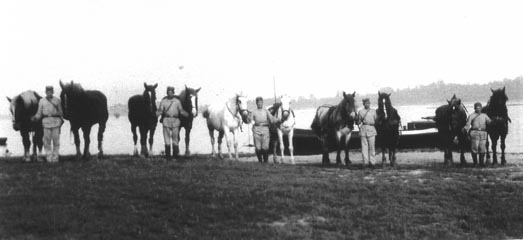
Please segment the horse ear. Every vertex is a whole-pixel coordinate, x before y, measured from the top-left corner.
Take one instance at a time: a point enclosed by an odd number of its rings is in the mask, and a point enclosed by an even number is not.
[[[185,85],[185,89],[187,89],[188,88],[186,84]]]
[[[502,90],[505,94],[505,85]]]
[[[389,93],[388,96],[390,97],[392,93]]]
[[[381,95],[380,91],[378,91],[378,96]]]
[[[62,82],[60,78],[59,83],[62,89],[64,88],[64,84]]]
[[[343,92],[343,96],[345,99],[346,95],[346,92],[344,90]]]
[[[147,85],[145,81],[144,84],[144,88],[147,88]]]
[[[493,94],[494,92],[494,91],[491,87],[490,89]]]
[[[195,91],[197,94],[201,89],[201,87],[197,89]]]
[[[9,102],[12,102],[12,99],[8,97],[6,97]]]
[[[352,95],[354,98],[356,94],[356,91],[354,91]]]
[[[157,82],[154,86],[155,90],[158,86],[158,83]]]
[[[450,102],[451,101],[447,100],[448,104],[450,104]]]

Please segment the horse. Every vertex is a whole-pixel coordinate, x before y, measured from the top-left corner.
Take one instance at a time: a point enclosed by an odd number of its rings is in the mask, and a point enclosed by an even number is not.
[[[31,117],[35,115],[38,109],[39,100],[43,98],[34,91],[25,91],[12,98],[6,97],[10,104],[10,111],[12,116],[13,128],[16,131],[20,131],[24,148],[24,161],[28,162],[32,160],[36,161],[39,153],[42,154],[43,140],[43,128],[41,120],[35,121],[31,121]],[[31,143],[30,134],[32,131],[34,134],[32,138],[33,148],[33,152],[32,156],[29,156]],[[38,148],[38,154],[37,153]]]
[[[401,118],[396,109],[392,105],[390,98],[391,94],[386,93],[378,92],[378,103],[377,116],[376,129],[378,134],[379,142],[381,146],[382,154],[382,164],[386,163],[386,150],[388,149],[389,153],[389,157],[390,165],[393,166],[396,164],[396,147],[398,146],[399,138],[399,129]]]
[[[214,132],[216,129],[219,133],[218,140],[218,155],[221,160],[223,158],[222,154],[221,145],[224,135],[228,149],[229,159],[232,159],[231,148],[231,137],[232,137],[235,153],[235,159],[238,160],[238,144],[237,140],[238,130],[242,126],[242,122],[248,124],[251,122],[250,117],[251,113],[247,108],[247,97],[238,94],[225,103],[213,104],[203,111],[203,115],[206,120],[212,147],[212,156],[214,157],[216,154],[214,146],[215,141],[214,136]]]
[[[434,117],[440,140],[441,147],[444,151],[444,164],[453,164],[452,151],[452,144],[457,141],[460,152],[460,161],[462,165],[466,164],[464,153],[466,148],[466,133],[462,130],[466,124],[467,115],[466,110],[463,106],[460,99],[454,94],[451,100],[447,100],[448,104],[438,107],[435,111],[436,116]]]
[[[275,118],[279,120],[279,124],[277,125],[271,126],[271,135],[274,135],[271,137],[273,148],[273,159],[276,164],[277,160],[277,147],[279,142],[281,157],[282,164],[284,160],[284,147],[283,136],[287,135],[288,139],[289,145],[288,147],[291,159],[291,162],[294,166],[295,162],[293,152],[293,143],[294,127],[296,123],[295,119],[295,115],[293,111],[290,107],[291,100],[289,96],[285,95],[280,97],[280,102],[273,104],[269,111]]]
[[[349,148],[348,144],[353,130],[354,130],[354,125],[356,118],[355,100],[354,99],[356,92],[352,94],[347,94],[343,91],[343,98],[337,106],[324,105],[317,108],[311,127],[314,132],[319,138],[322,143],[322,148],[323,154],[322,161],[323,165],[330,164],[329,153],[329,139],[335,136],[337,144],[337,154],[336,161],[339,166],[341,163],[341,158],[340,153],[343,147],[345,154],[345,164],[348,166],[351,162],[349,156]]]
[[[105,130],[108,117],[107,98],[102,92],[95,90],[84,90],[80,84],[75,84],[72,80],[69,84],[65,84],[60,81],[60,85],[62,90],[60,96],[65,120],[69,120],[71,126],[71,130],[74,135],[74,140],[76,148],[76,157],[77,159],[81,157],[80,146],[79,129],[81,128],[83,132],[84,142],[84,147],[83,160],[90,160],[89,146],[90,142],[90,132],[93,125],[98,123],[98,151],[99,149],[98,157],[99,159],[103,158],[103,149],[102,145],[103,139],[103,134]]]
[[[181,125],[180,128],[185,128],[185,142],[186,146],[185,155],[188,156],[190,155],[189,145],[190,143],[190,134],[193,124],[193,120],[197,117],[198,113],[198,93],[202,88],[195,89],[185,86],[185,89],[181,91],[178,97],[181,102],[182,106],[185,111],[189,113],[189,117],[180,116]]]
[[[150,152],[152,153],[154,139],[154,135],[158,120],[156,113],[157,109],[156,102],[156,95],[155,91],[159,84],[149,85],[144,82],[144,87],[145,89],[142,95],[135,95],[129,98],[128,103],[128,118],[131,124],[131,130],[133,135],[134,147],[134,155],[138,155],[137,142],[138,137],[135,129],[138,127],[140,132],[140,137],[141,149],[140,154],[148,157]],[[149,152],[147,148],[147,136],[149,132]]]
[[[508,133],[508,124],[511,120],[508,114],[506,103],[508,99],[505,92],[505,87],[495,90],[491,89],[492,95],[486,106],[482,110],[482,112],[487,114],[491,120],[491,123],[487,127],[487,132],[492,142],[492,151],[493,159],[492,163],[497,165],[497,142],[500,138],[501,158],[501,163],[502,165],[506,164],[505,155],[505,140]],[[487,138],[487,162],[491,161],[490,160],[490,154],[488,149],[489,143]]]

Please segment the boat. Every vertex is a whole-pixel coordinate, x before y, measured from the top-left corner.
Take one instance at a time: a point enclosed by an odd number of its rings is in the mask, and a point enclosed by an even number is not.
[[[398,150],[407,149],[434,149],[438,147],[438,133],[435,122],[432,120],[425,120],[423,121],[416,121],[410,122],[400,130],[400,137],[398,145]],[[294,155],[316,155],[322,153],[322,146],[321,142],[315,133],[310,129],[295,128],[293,140],[294,142]],[[349,144],[349,149],[352,150],[361,148],[361,144],[360,140],[359,131],[353,131]],[[329,139],[329,152],[336,151],[334,136],[332,139]],[[379,139],[377,137],[376,148],[379,149]],[[287,138],[284,138],[284,144],[288,146]],[[288,150],[286,149],[284,154],[289,154]],[[272,153],[272,145],[270,150]]]

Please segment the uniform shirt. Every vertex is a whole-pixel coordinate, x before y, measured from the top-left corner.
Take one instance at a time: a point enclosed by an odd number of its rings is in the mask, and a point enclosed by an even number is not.
[[[375,109],[369,108],[368,110],[366,109],[361,109],[358,113],[358,122],[362,124],[360,128],[360,136],[365,136],[370,137],[378,135],[374,126],[375,123],[377,119],[377,114]]]
[[[156,114],[159,116],[164,115],[163,123],[164,127],[179,127],[180,125],[180,120],[178,119],[180,114],[188,117],[188,113],[184,110],[183,109],[181,103],[178,99],[174,97],[170,99],[166,97],[160,102],[158,110]]]
[[[491,119],[484,113],[474,113],[470,114],[467,120],[466,128],[467,132],[471,127],[474,130],[479,130],[486,131],[487,123],[488,125],[491,121]]]
[[[265,109],[255,109],[252,113],[252,119],[254,122],[254,126],[267,126],[271,123],[277,122],[276,121],[270,113]]]
[[[53,96],[50,100],[46,97],[40,99],[37,112],[34,118],[42,119],[42,124],[44,128],[49,128],[60,127],[63,122],[63,115],[62,111],[61,102],[59,98]]]

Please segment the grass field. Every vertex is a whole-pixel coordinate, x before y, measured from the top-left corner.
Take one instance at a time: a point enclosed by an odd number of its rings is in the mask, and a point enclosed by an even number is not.
[[[346,169],[308,164],[293,166],[215,160],[205,156],[196,156],[176,162],[166,162],[158,158],[146,160],[127,156],[110,156],[104,161],[75,162],[65,156],[60,164],[20,163],[19,159],[0,160],[0,239],[173,239],[177,238],[218,239],[500,239],[523,237],[523,169],[517,164],[493,168],[471,168],[447,167],[439,163],[403,164],[396,168],[364,169],[359,165]]]

